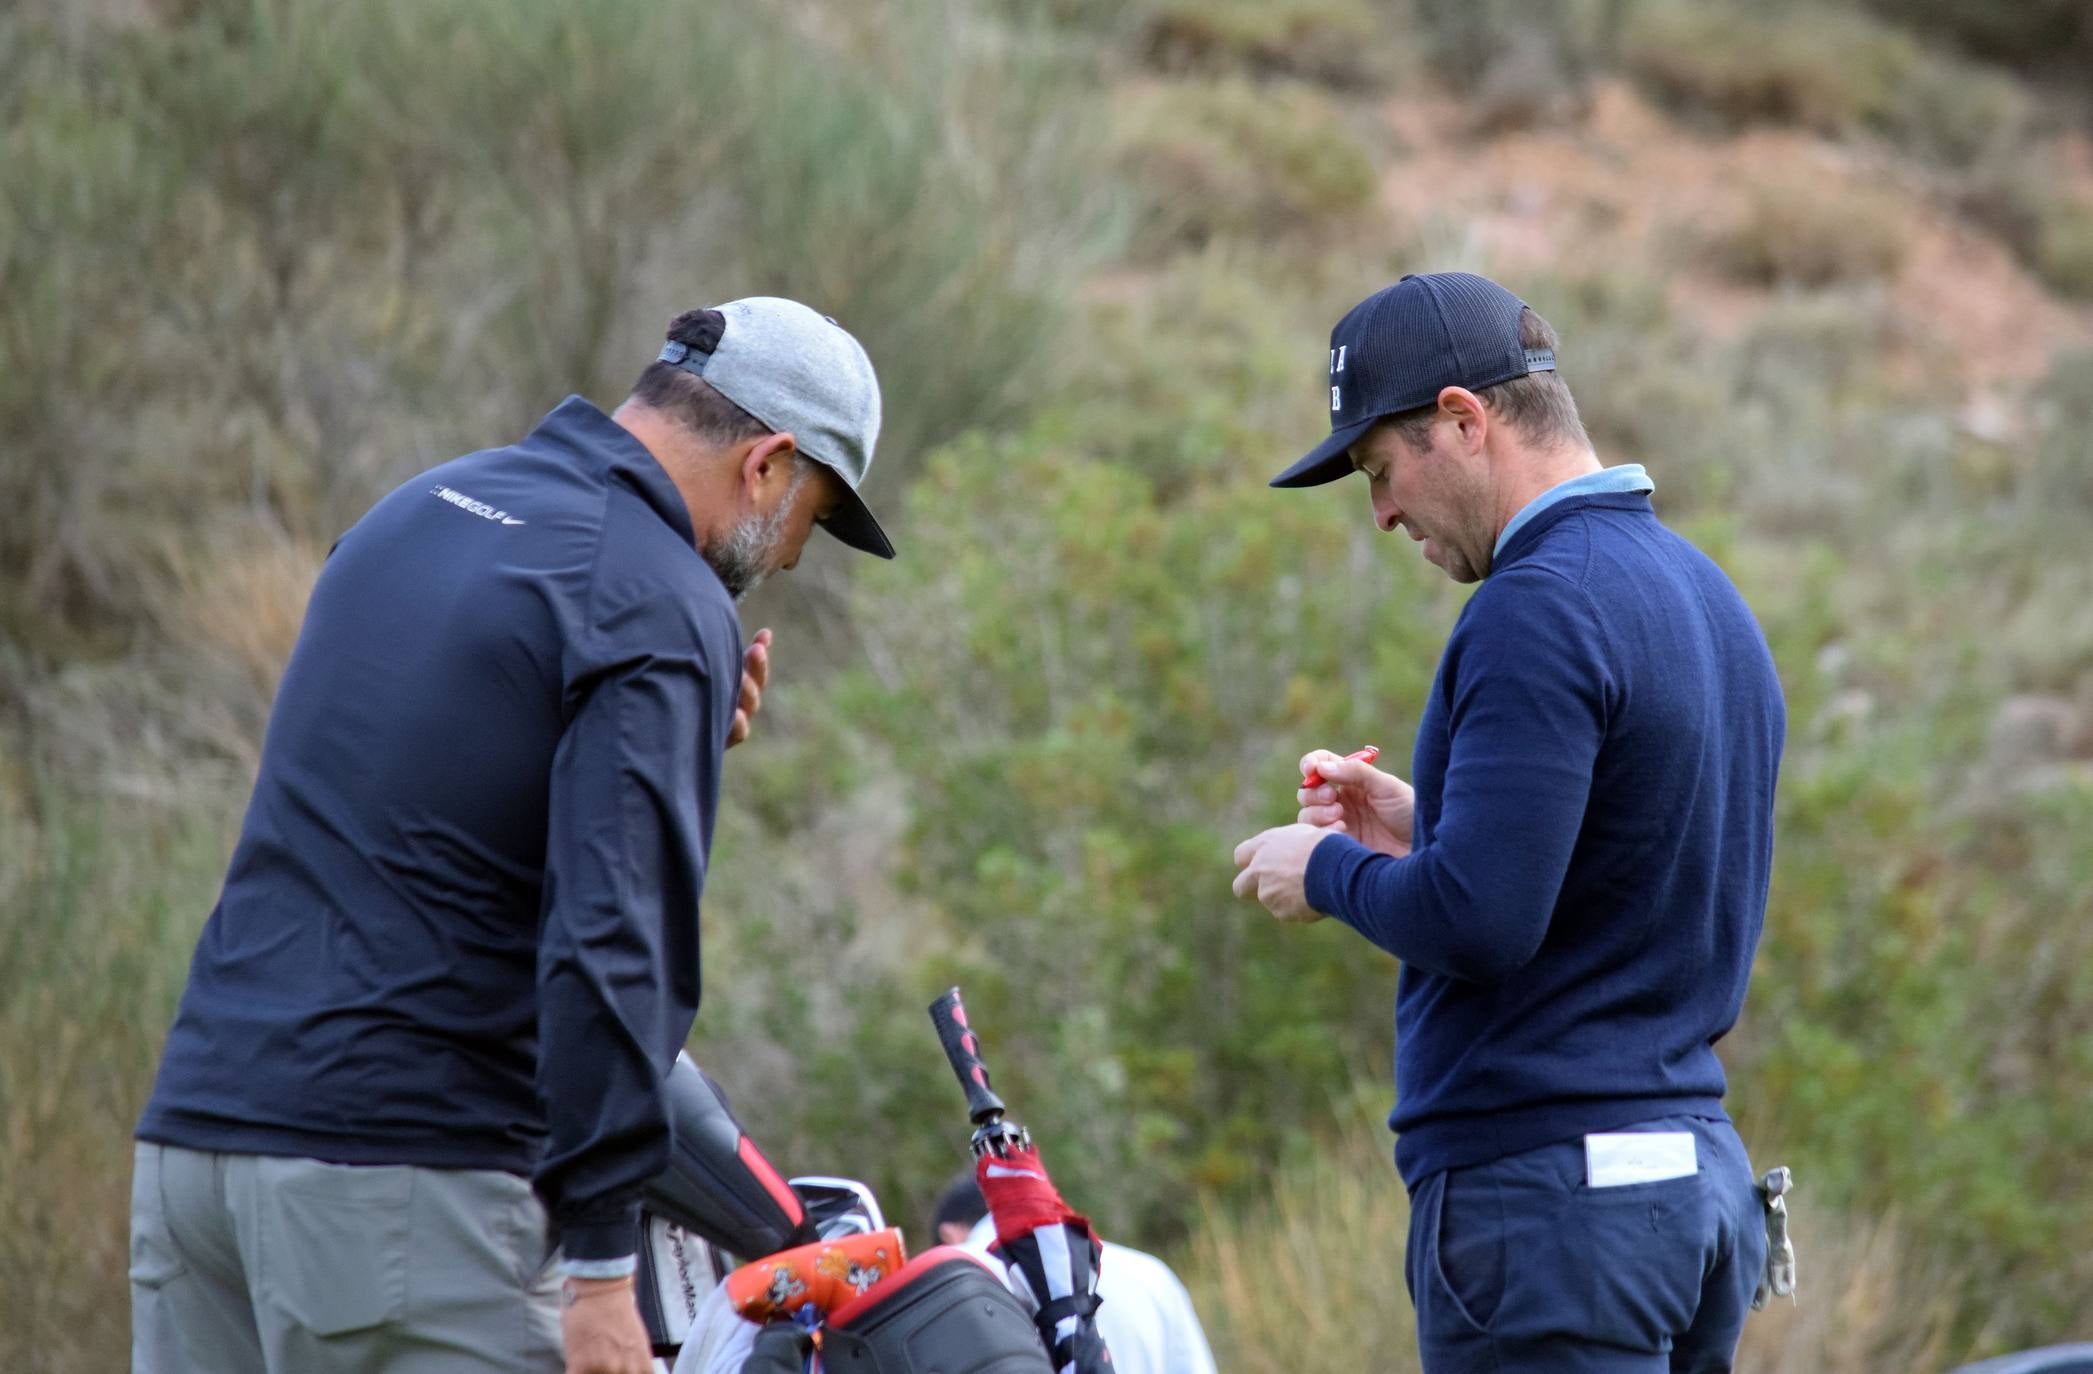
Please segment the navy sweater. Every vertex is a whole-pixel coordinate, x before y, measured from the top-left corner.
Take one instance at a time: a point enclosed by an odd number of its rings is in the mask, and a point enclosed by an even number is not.
[[[1726,1079],[1712,1047],[1738,1017],[1763,918],[1771,862],[1773,798],[1786,714],[1769,650],[1751,613],[1720,568],[1657,520],[1645,494],[1621,493],[1564,498],[1515,533],[1459,617],[1421,718],[1412,764],[1416,801],[1412,854],[1397,860],[1335,835],[1316,846],[1307,871],[1306,899],[1402,960],[1396,1010],[1397,1162],[1410,1188],[1432,1174],[1664,1114],[1720,1115]]]
[[[584,400],[569,398],[520,444],[458,458],[394,490],[342,537],[319,577],[270,719],[258,778],[218,904],[204,928],[139,1137],[194,1149],[533,1173],[570,1259],[620,1258],[634,1249],[638,1188],[669,1159],[663,1079],[691,1027],[699,996],[698,911],[725,743],[740,685],[741,632],[731,598],[694,548],[691,518],[667,475],[632,435]]]

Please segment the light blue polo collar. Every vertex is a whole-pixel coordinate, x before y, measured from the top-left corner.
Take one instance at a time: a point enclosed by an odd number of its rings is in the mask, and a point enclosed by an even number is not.
[[[1511,519],[1499,536],[1493,550],[1493,561],[1517,531],[1553,504],[1572,497],[1597,494],[1630,492],[1647,494],[1654,491],[1654,483],[1641,464],[1630,463],[1607,468],[1566,480],[1550,488],[1532,500]]]

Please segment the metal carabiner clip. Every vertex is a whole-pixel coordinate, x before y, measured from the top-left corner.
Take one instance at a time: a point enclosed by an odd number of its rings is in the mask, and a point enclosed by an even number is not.
[[[1755,1291],[1751,1305],[1754,1310],[1762,1310],[1773,1296],[1793,1298],[1796,1287],[1796,1257],[1790,1234],[1787,1198],[1794,1185],[1789,1167],[1780,1166],[1768,1170],[1757,1187],[1764,1210],[1767,1245],[1764,1273]]]

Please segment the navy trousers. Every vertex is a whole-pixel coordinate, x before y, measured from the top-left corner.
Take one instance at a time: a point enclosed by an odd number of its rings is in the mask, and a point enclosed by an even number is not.
[[[1691,1131],[1699,1168],[1688,1177],[1610,1187],[1588,1188],[1583,1138],[1425,1178],[1412,1196],[1405,1276],[1415,1309],[1424,1374],[1723,1374],[1730,1366],[1766,1255],[1763,1211],[1743,1144],[1728,1121],[1674,1116],[1620,1128],[1631,1131]]]

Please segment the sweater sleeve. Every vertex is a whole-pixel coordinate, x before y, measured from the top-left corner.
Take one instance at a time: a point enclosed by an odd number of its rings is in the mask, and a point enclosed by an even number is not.
[[[539,962],[539,1083],[550,1135],[534,1181],[549,1210],[568,1261],[611,1261],[633,1252],[641,1185],[669,1161],[664,1076],[694,1019],[698,997],[698,909],[731,699],[711,663],[728,649],[693,642],[679,612],[663,601],[614,614],[600,626],[604,651],[554,758]]]
[[[1438,818],[1427,840],[1403,859],[1378,854],[1339,834],[1324,839],[1313,852],[1305,878],[1309,905],[1341,920],[1405,963],[1435,974],[1478,983],[1501,981],[1526,964],[1541,946],[1579,834],[1614,691],[1603,635],[1588,596],[1548,570],[1513,568],[1493,576],[1475,598],[1449,645],[1440,690],[1446,694],[1449,752]]]

